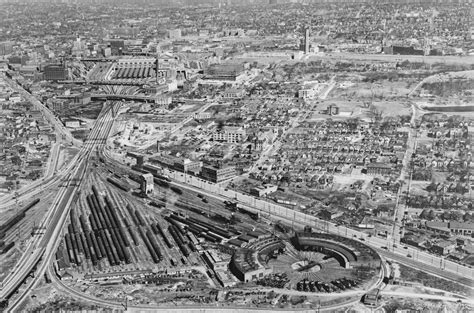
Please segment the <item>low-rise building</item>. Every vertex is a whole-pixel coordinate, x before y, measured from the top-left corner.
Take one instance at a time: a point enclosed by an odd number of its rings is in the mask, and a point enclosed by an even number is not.
[[[80,127],[80,122],[79,120],[69,119],[64,121],[65,126],[69,128],[76,128]]]
[[[449,223],[449,229],[453,234],[465,236],[473,236],[474,234],[474,223],[462,222],[458,222],[454,221]]]
[[[247,282],[254,281],[260,279],[269,274],[273,272],[271,268],[266,268],[259,263],[256,256],[257,252],[251,249],[238,249],[234,254],[230,263],[229,267],[233,275],[243,282]]]
[[[230,99],[241,98],[243,95],[244,94],[243,90],[235,88],[232,88],[225,90],[222,95],[223,98]]]
[[[203,257],[206,262],[210,268],[217,272],[218,271],[227,271],[229,263],[228,259],[226,260],[220,257],[215,250],[208,250],[203,253]]]
[[[391,164],[383,163],[372,163],[368,165],[367,166],[367,174],[370,175],[389,175],[391,174],[393,169]]]
[[[253,195],[258,197],[262,197],[274,192],[276,192],[278,188],[278,186],[268,184],[270,185],[266,185],[258,186],[256,187],[251,189],[250,192]]]
[[[444,235],[449,235],[451,232],[448,226],[449,225],[447,222],[437,221],[427,221],[425,225],[428,230],[432,231],[437,234]]]
[[[434,253],[440,255],[447,255],[455,250],[456,246],[454,242],[443,240],[445,241],[439,241],[433,244],[429,250]]]

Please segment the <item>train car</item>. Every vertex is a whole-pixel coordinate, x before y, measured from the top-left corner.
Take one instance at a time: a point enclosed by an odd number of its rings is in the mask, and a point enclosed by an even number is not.
[[[89,215],[89,219],[91,223],[92,229],[95,231],[102,229],[102,225],[101,225],[97,215],[97,212],[94,204],[92,200],[92,196],[91,195],[87,195],[89,196],[86,196],[86,201],[89,207],[91,214]]]
[[[155,177],[154,179],[154,183],[160,186],[165,188],[169,188],[169,183],[161,179],[159,179]]]
[[[77,243],[79,253],[85,254],[84,249],[82,242],[82,239],[79,233],[77,233],[74,235]]]
[[[213,243],[219,243],[223,240],[219,238],[220,239],[215,238],[215,237],[210,235],[206,233],[201,233],[199,236],[203,237],[204,239]]]
[[[165,208],[166,206],[165,204],[161,204],[154,201],[152,201],[148,204],[150,205],[158,208]]]
[[[16,242],[10,242],[10,243],[6,245],[1,249],[0,254],[0,255],[3,254],[7,253],[10,249],[14,247],[15,243]]]
[[[107,181],[116,187],[126,192],[129,192],[131,190],[129,186],[125,185],[125,184],[118,181],[109,177],[108,179],[107,177]]]
[[[129,247],[130,245],[130,243],[127,236],[126,235],[123,227],[121,225],[119,228],[118,226],[118,231],[123,242],[126,247]]]
[[[126,207],[129,214],[131,218],[134,225],[139,226],[140,226],[140,225],[137,219],[133,209],[130,205],[131,204],[127,204],[127,206]]]
[[[15,225],[25,217],[25,214],[26,213],[22,212],[18,214],[9,219],[6,223],[0,226],[0,239],[3,239],[8,231],[12,229]]]
[[[183,193],[181,189],[175,186],[170,186],[170,189],[174,192],[179,195],[183,195],[181,194]]]
[[[176,231],[180,233],[182,235],[184,235],[184,231],[182,227],[175,219],[170,216],[168,216],[164,218],[167,221],[176,228]]]
[[[134,212],[137,218],[137,220],[139,224],[138,226],[146,226],[145,220],[144,219],[141,214],[138,210],[134,210],[136,211]]]
[[[160,261],[163,259],[163,256],[159,247],[154,236],[150,230],[147,230],[146,235],[151,244],[151,245]]]
[[[155,225],[164,241],[167,247],[171,249],[173,246],[167,237],[163,230],[159,224],[160,223],[156,223]]]
[[[81,214],[79,218],[79,221],[81,226],[82,232],[88,232],[89,230],[89,228],[86,222],[86,220],[83,214]]]
[[[159,263],[159,259],[150,242],[149,241],[142,228],[138,228],[138,233],[139,231],[140,236],[145,244],[154,263]]]
[[[162,168],[159,167],[148,163],[147,163],[142,166],[142,169],[147,172],[152,174],[154,176],[158,178],[160,178],[162,172]]]
[[[104,230],[102,230],[98,233],[97,240],[98,244],[102,254],[103,258],[107,258],[108,260],[110,265],[114,265],[114,259],[111,253],[110,246],[109,248],[108,243],[105,238],[105,235],[103,235]]]
[[[154,223],[150,223],[150,226],[154,234],[157,235],[159,232],[155,224]]]
[[[125,260],[124,255],[122,248],[124,246],[120,245],[120,244],[119,240],[116,235],[115,231],[113,229],[109,229],[111,230],[108,230],[108,234],[110,234],[110,238],[111,246],[112,249],[115,249],[116,253],[116,255],[118,258],[117,260],[123,261]]]
[[[111,235],[109,230],[107,229],[103,231],[103,239],[107,250],[107,246],[110,250],[110,254],[111,252],[113,262],[111,262],[111,265],[119,265],[120,263],[120,259],[118,255],[118,252],[111,238]]]
[[[240,205],[237,205],[237,211],[248,216],[252,219],[256,221],[258,221],[260,217],[258,212],[252,212],[244,208]]]
[[[76,259],[74,253],[73,248],[70,237],[68,233],[66,233],[64,239],[65,237],[66,248],[68,253],[69,259],[71,263],[76,264]]]
[[[72,227],[72,233],[76,233],[75,234],[79,232],[78,229],[76,222],[76,217],[75,210],[76,209],[72,208],[70,210],[70,224]]]
[[[133,227],[128,227],[128,230],[132,239],[133,243],[134,241],[135,246],[138,246],[139,244],[138,238],[136,234],[132,228]]]
[[[82,243],[83,249],[83,251],[85,255],[86,259],[90,259],[90,252],[86,238],[84,233],[82,232],[77,235],[79,236]]]
[[[98,243],[98,241],[94,233],[91,232],[86,234],[86,239],[89,235],[91,244],[92,244],[90,248],[91,254],[92,256],[92,251],[94,251],[94,253],[97,259],[98,260],[102,259],[103,255]]]
[[[88,250],[89,256],[92,261],[94,266],[97,264],[97,259],[96,254],[93,243],[91,237],[90,232],[85,232],[84,235],[86,243],[86,244],[85,248]]]
[[[107,217],[107,218],[110,223],[110,228],[116,228],[118,227],[114,216],[112,212],[112,210],[107,202],[106,202],[103,209],[104,209],[104,212]]]
[[[115,227],[120,227],[120,219],[118,218],[117,211],[117,207],[112,203],[111,199],[107,196],[105,196],[106,208],[109,214],[109,216],[112,222],[112,226]]]

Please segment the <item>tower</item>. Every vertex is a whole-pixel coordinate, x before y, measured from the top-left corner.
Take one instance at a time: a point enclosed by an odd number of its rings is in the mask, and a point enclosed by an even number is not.
[[[156,70],[155,68],[156,74],[156,83],[160,82],[159,81],[159,76],[158,78],[159,72],[159,51],[157,46],[156,62]]]
[[[310,53],[309,52],[310,46],[310,28],[308,27],[307,26],[304,30],[304,34],[301,45],[300,49],[306,54]]]
[[[141,190],[143,194],[147,195],[153,193],[154,187],[153,175],[150,173],[146,173],[141,175]]]

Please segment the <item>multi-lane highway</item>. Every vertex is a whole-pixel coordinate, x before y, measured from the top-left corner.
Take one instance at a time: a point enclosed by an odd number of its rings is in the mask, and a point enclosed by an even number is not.
[[[68,215],[71,202],[72,202],[80,187],[80,183],[85,175],[89,159],[93,153],[104,146],[112,128],[115,116],[119,103],[114,103],[110,106],[106,106],[99,116],[92,130],[75,159],[75,162],[70,165],[61,180],[61,184],[60,189],[50,209],[42,220],[41,225],[46,231],[41,235],[33,237],[28,244],[26,250],[20,259],[10,272],[3,282],[3,287],[0,291],[0,301],[8,300],[18,289],[29,275],[34,272],[35,276],[27,282],[26,288],[23,288],[21,294],[13,299],[12,303],[9,304],[9,310],[14,311],[28,293],[36,284],[41,278],[50,262],[58,246],[61,232]]]

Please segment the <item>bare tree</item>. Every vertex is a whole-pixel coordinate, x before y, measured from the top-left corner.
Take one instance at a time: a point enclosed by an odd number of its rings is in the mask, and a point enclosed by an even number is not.
[[[384,111],[376,107],[375,105],[371,104],[369,108],[368,109],[368,115],[372,122],[380,122],[383,118]]]

